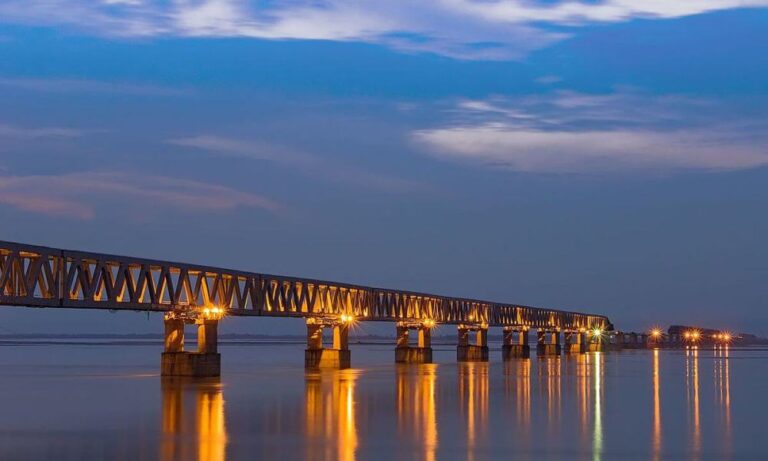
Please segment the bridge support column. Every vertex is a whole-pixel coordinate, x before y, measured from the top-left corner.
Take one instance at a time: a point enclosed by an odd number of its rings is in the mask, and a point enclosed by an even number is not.
[[[487,342],[487,336],[488,330],[487,326],[477,326],[459,325],[458,330],[457,360],[461,362],[487,362],[489,357]],[[470,332],[475,332],[475,344],[470,344]]]
[[[562,351],[560,340],[560,331],[555,331],[537,330],[537,356],[559,356]]]
[[[351,367],[351,353],[348,346],[349,322],[330,322],[324,323],[322,319],[307,318],[307,348],[305,351],[305,368],[312,369],[345,369]],[[333,328],[333,344],[331,348],[324,347],[322,334],[325,327]]]
[[[586,334],[582,332],[565,332],[565,339],[566,353],[586,353]]]
[[[503,360],[509,360],[517,358],[530,358],[529,334],[527,328],[504,327],[503,334],[502,356]]]
[[[408,324],[400,321],[397,325],[397,342],[395,350],[395,359],[396,363],[413,363],[417,364],[428,363],[432,363],[431,330],[431,324],[423,323]],[[418,339],[417,346],[411,346],[409,342],[410,330],[415,330],[418,335]]]
[[[604,334],[596,334],[591,330],[587,337],[588,338],[587,347],[587,352],[603,352],[606,350],[605,345],[605,340],[607,339]]]
[[[624,333],[619,331],[619,332],[608,333],[607,337],[608,341],[609,350],[614,351],[622,351],[625,347],[625,338],[626,338]]]
[[[161,376],[213,377],[220,377],[220,355],[217,351],[217,333],[218,319],[211,319],[205,318],[197,319],[176,317],[172,312],[165,317],[165,348],[161,358]],[[186,323],[194,323],[198,325],[198,352],[184,351],[184,327]]]

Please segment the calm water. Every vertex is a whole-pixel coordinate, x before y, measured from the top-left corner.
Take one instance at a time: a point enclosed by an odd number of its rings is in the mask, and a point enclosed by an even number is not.
[[[105,346],[46,345],[0,346],[0,460],[60,459],[65,460],[116,459],[204,460],[277,459],[345,460],[560,459],[608,460],[619,459],[768,459],[767,397],[768,351],[636,351],[502,363],[497,344],[490,364],[456,364],[453,347],[436,347],[434,365],[395,366],[391,347],[355,345],[352,354],[355,370],[307,374],[303,368],[303,345],[289,345],[222,345],[223,375],[219,381],[162,380],[158,374],[160,346],[123,345]]]

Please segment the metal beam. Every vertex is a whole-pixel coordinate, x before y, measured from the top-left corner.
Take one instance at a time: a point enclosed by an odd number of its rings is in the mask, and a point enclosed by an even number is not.
[[[605,316],[510,304],[369,287],[333,282],[240,271],[197,265],[52,248],[0,241],[0,305],[18,306],[150,311],[170,311],[198,306],[216,306],[226,309],[227,315],[244,316],[303,317],[353,315],[357,320],[394,321],[430,319],[443,324],[482,324],[490,326],[527,326],[533,328],[556,328],[576,330],[583,328],[609,329],[612,325]]]

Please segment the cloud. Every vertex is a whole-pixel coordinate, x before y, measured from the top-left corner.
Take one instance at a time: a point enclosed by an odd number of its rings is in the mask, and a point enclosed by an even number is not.
[[[562,81],[562,79],[560,76],[552,75],[544,75],[533,80],[537,83],[544,85],[549,85],[558,83]]]
[[[720,103],[673,96],[653,96],[629,92],[620,92],[604,95],[593,95],[568,92],[559,92],[549,95],[509,100],[501,98],[456,103],[453,122],[443,126],[415,131],[412,135],[415,142],[430,155],[436,158],[524,172],[549,173],[584,173],[634,171],[709,170],[716,171],[747,169],[768,165],[768,138],[763,116],[757,119],[732,116],[730,123],[723,123],[723,115],[734,111]]]
[[[319,164],[320,160],[313,156],[297,152],[278,145],[243,140],[211,135],[192,136],[167,140],[168,144],[194,148],[211,152],[219,156],[257,160],[267,160],[294,166]]]
[[[503,59],[518,58],[529,52],[567,37],[586,24],[627,21],[636,18],[667,19],[727,9],[768,6],[768,0],[688,0],[680,2],[657,0],[638,1],[626,0],[537,2],[526,0],[427,0],[420,2],[401,0],[294,0],[282,2],[260,2],[241,0],[7,0],[0,4],[0,17],[5,22],[69,26],[99,34],[131,37],[140,36],[250,37],[265,39],[295,39],[349,41],[374,43],[409,52],[430,52],[460,59]]]
[[[0,138],[18,138],[22,139],[55,138],[70,138],[82,136],[85,133],[81,130],[61,127],[40,127],[30,128],[0,123]]]
[[[99,206],[121,204],[126,209],[138,209],[146,211],[161,209],[187,213],[208,212],[226,212],[240,207],[264,209],[275,213],[282,208],[279,204],[260,196],[235,190],[228,187],[175,178],[111,172],[87,172],[56,175],[41,175],[19,176],[0,175],[0,203],[22,210],[54,216],[63,216],[81,219],[93,219]]]
[[[70,79],[48,79],[26,78],[0,78],[0,87],[9,87],[32,91],[74,93],[99,93],[124,94],[138,96],[175,96],[191,94],[191,90],[182,88],[174,88],[159,86],[135,84],[123,82],[110,82],[94,80]]]
[[[212,135],[199,135],[168,140],[170,144],[201,150],[215,156],[269,161],[302,173],[307,176],[386,192],[404,193],[424,189],[422,183],[371,173],[352,166],[334,163],[317,156],[278,145],[249,140],[236,139]]]

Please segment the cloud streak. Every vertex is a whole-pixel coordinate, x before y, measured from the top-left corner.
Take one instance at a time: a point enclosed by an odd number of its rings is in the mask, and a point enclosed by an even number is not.
[[[495,99],[459,102],[454,110],[454,120],[447,125],[413,132],[412,138],[427,153],[435,158],[523,172],[548,173],[597,173],[631,171],[707,170],[712,171],[740,170],[768,165],[768,138],[765,134],[765,123],[747,118],[728,124],[722,123],[722,113],[729,113],[721,104],[673,96],[659,97],[622,92],[605,95],[592,95],[567,92],[561,92],[546,96],[534,96],[517,100]]]
[[[244,0],[7,0],[0,5],[0,17],[5,22],[69,26],[103,35],[134,37],[171,36],[218,37],[246,37],[281,40],[288,39],[349,41],[373,43],[408,52],[431,52],[459,59],[503,59],[518,58],[529,52],[567,37],[586,24],[627,21],[635,18],[668,19],[729,9],[768,6],[768,0],[687,0],[682,2],[625,0],[537,2],[525,0],[426,0],[422,2],[395,0],[385,2],[370,0],[298,0],[283,2],[256,2]],[[548,26],[556,26],[568,32],[555,32]]]
[[[255,208],[277,213],[283,207],[269,199],[223,186],[176,178],[111,172],[86,172],[56,175],[36,175],[22,176],[0,175],[0,203],[22,210],[54,216],[63,216],[86,220],[94,218],[99,207],[116,205],[128,209],[137,209],[145,211],[162,210],[186,213],[209,212],[225,212],[240,208]]]
[[[248,140],[237,139],[212,135],[200,135],[168,140],[169,144],[195,149],[214,156],[267,161],[286,167],[310,177],[317,178],[332,182],[342,183],[385,192],[402,193],[425,189],[421,183],[369,172],[352,166],[333,163],[318,156],[277,145]]]
[[[32,139],[47,138],[72,138],[81,136],[85,133],[81,130],[62,127],[23,127],[0,123],[0,138]]]
[[[74,93],[98,93],[123,94],[137,96],[178,96],[192,94],[191,90],[187,89],[119,82],[109,82],[96,80],[74,79],[49,79],[27,78],[0,78],[0,87],[18,88],[18,89],[41,92]]]

